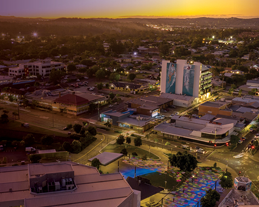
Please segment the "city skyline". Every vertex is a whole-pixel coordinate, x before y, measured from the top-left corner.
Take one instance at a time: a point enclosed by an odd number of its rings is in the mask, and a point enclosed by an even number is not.
[[[227,4],[225,0],[212,1],[208,2],[204,0],[184,0],[180,1],[168,0],[155,1],[155,0],[128,1],[112,0],[108,1],[102,0],[97,1],[91,0],[78,0],[74,1],[70,0],[58,0],[52,1],[48,0],[44,1],[36,0],[1,0],[0,16],[30,17],[55,18],[65,17],[90,18],[164,18],[181,18],[204,17],[208,17],[227,18],[231,17],[250,18],[255,18],[259,16],[256,8],[259,4],[257,0],[229,0]]]

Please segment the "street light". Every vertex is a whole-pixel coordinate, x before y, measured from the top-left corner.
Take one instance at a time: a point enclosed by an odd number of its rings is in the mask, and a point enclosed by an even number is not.
[[[38,35],[35,31],[33,34],[34,37],[37,37]]]
[[[213,34],[212,38],[214,39],[215,37]]]

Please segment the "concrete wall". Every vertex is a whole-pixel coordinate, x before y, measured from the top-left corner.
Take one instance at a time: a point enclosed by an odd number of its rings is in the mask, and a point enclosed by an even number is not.
[[[232,116],[233,111],[232,113],[232,111],[223,110],[226,108],[227,104],[225,105],[224,105],[220,107],[214,107],[201,105],[199,106],[199,110],[198,114],[200,115],[204,115],[208,113],[210,111],[211,113],[209,114],[215,115],[219,115],[217,114],[228,116]]]
[[[166,85],[167,69],[167,63],[170,63],[170,61],[166,60],[162,60],[162,68],[161,75],[160,88],[161,92],[165,93],[166,91]]]
[[[178,94],[182,94],[183,86],[183,69],[186,64],[187,64],[187,60],[177,60],[176,63],[176,86],[175,93]]]
[[[194,71],[195,69],[194,79],[193,94],[194,97],[199,97],[199,89],[200,79],[202,67],[202,64],[197,62],[194,62],[194,67],[195,65]]]

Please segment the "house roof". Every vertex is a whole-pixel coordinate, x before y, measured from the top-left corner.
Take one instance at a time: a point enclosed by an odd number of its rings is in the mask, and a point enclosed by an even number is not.
[[[68,105],[81,105],[89,103],[89,100],[86,99],[76,95],[72,94],[67,94],[54,100],[54,102],[60,103]]]
[[[127,199],[131,202],[133,191],[129,185],[120,173],[100,175],[97,169],[92,167],[78,164],[71,162],[63,162],[61,163],[52,163],[42,164],[42,163],[19,166],[6,167],[0,169],[0,206],[18,206],[22,205],[30,207],[57,206],[72,206],[78,207],[85,206],[94,207],[105,206],[109,207],[120,206]],[[74,174],[74,180],[77,187],[72,191],[60,191],[38,194],[31,194],[29,175],[41,173],[53,173],[59,176],[59,172],[68,172],[73,170]]]

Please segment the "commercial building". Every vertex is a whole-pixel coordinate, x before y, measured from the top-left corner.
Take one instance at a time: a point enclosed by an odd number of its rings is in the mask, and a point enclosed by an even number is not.
[[[7,76],[0,76],[0,85],[12,83],[13,79],[13,77]]]
[[[49,76],[50,73],[52,69],[61,70],[65,68],[64,64],[60,62],[56,62],[48,60],[43,60],[45,61],[40,61],[24,63],[19,64],[19,66],[14,68],[10,68],[8,74],[10,76],[22,76],[26,75],[26,76],[31,75],[39,76],[38,75],[45,77],[43,76]],[[26,71],[28,71],[27,75],[26,73]]]
[[[157,116],[160,114],[160,110],[163,109],[167,108],[172,105],[173,105],[173,101],[172,99],[155,96],[143,96],[143,97],[136,99],[129,100],[128,104],[128,108],[133,109],[135,109],[136,113],[145,115],[153,117]]]
[[[186,96],[174,94],[166,93],[161,93],[160,97],[163,98],[167,98],[173,101],[173,104],[177,106],[184,107],[188,107],[192,105],[195,101],[195,97],[190,96]]]
[[[96,168],[71,162],[62,162],[60,163],[43,163],[8,167],[4,167],[0,169],[0,206],[3,207],[17,206],[22,207],[39,207],[48,206],[65,207],[72,206],[76,207],[85,206],[98,207],[103,206],[112,207],[116,206],[121,207],[140,207],[140,192],[132,189],[120,173],[107,174],[101,175]]]
[[[40,107],[48,109],[51,109],[55,111],[61,111],[65,113],[76,115],[78,115],[87,112],[89,108],[89,104],[93,103],[94,104],[101,104],[106,102],[107,98],[107,97],[99,95],[90,94],[89,92],[85,92],[75,91],[71,92],[70,90],[66,90],[62,88],[58,88],[60,89],[52,90],[39,90],[35,91],[31,94],[27,95],[26,97],[30,101],[34,100],[38,101]]]
[[[233,133],[235,125],[239,122],[237,120],[222,118],[215,118],[211,120],[206,120],[193,118],[182,116],[172,116],[171,123],[164,123],[157,125],[154,129],[158,134],[160,136],[167,138],[177,139],[181,138],[185,139],[199,142],[204,143],[215,143],[221,145],[226,143],[230,141],[230,135]]]
[[[225,102],[211,102],[209,101],[204,103],[200,105],[199,106],[199,110],[198,114],[200,115],[204,115],[208,113],[214,115],[218,115],[218,114],[227,116],[231,116],[232,114],[232,110],[228,108],[229,103]]]
[[[141,115],[132,115],[134,111],[119,112],[117,111],[110,110],[100,114],[101,121],[104,122],[108,122],[115,126],[131,129],[141,132],[143,132],[149,129],[155,125],[157,121],[149,116]]]
[[[238,177],[237,176],[234,180],[234,187],[221,202],[218,206],[221,207],[225,207],[236,206],[243,207],[247,206],[252,207],[258,207],[259,205],[259,201],[257,197],[251,191],[252,182],[249,178],[242,176]]]
[[[166,60],[162,60],[162,65],[161,80],[160,84],[161,88],[161,93],[168,93],[186,96],[190,96],[195,98],[195,101],[204,100],[210,97],[212,75],[208,67],[198,62],[187,62],[187,60],[177,60],[176,63],[172,63]]]

